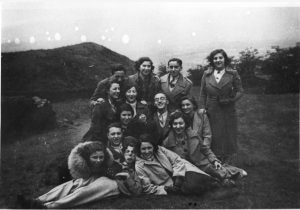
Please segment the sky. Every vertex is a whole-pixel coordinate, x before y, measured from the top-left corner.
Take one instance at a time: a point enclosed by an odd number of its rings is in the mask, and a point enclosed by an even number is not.
[[[61,0],[2,0],[1,9],[2,20],[1,25],[1,52],[20,51],[35,49],[49,49],[86,42],[94,42],[109,48],[134,60],[142,56],[148,56],[153,59],[154,64],[166,63],[171,57],[178,57],[182,59],[186,68],[192,66],[205,63],[205,58],[213,49],[222,48],[230,55],[237,56],[240,51],[248,47],[257,48],[261,53],[275,45],[283,47],[295,46],[296,42],[300,42],[300,5],[294,2],[290,3],[276,2],[272,4],[255,2],[244,4],[236,2],[223,3],[219,2],[173,1],[113,1],[75,0],[71,1]]]

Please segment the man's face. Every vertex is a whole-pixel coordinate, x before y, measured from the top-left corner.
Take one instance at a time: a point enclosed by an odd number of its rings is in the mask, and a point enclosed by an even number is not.
[[[128,146],[124,152],[124,156],[125,162],[128,162],[126,163],[130,164],[134,163],[136,156],[134,149],[134,147],[130,146]]]
[[[113,76],[114,77],[114,81],[118,82],[119,83],[123,82],[125,77],[125,72],[123,71],[116,71]]]
[[[170,63],[169,61],[168,67],[168,71],[173,77],[177,77],[179,75],[182,68],[178,63],[177,61],[171,61]]]
[[[161,93],[159,93],[155,95],[154,100],[154,104],[156,108],[157,106],[157,109],[164,109],[166,108],[168,103],[169,103],[165,95]]]
[[[121,144],[122,140],[122,132],[121,128],[117,127],[111,127],[108,132],[107,137],[108,137],[108,141],[114,146],[117,146]]]

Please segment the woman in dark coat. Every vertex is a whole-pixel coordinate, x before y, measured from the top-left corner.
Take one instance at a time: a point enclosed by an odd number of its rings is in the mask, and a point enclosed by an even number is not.
[[[217,49],[210,53],[208,58],[211,68],[204,72],[201,83],[200,96],[200,109],[206,109],[210,122],[212,133],[212,149],[219,159],[230,162],[230,159],[235,156],[237,149],[237,118],[236,114],[235,103],[242,95],[243,90],[240,77],[237,71],[232,69],[229,67],[230,61],[225,51],[221,49]]]
[[[160,81],[158,77],[156,77],[153,73],[154,68],[152,60],[148,57],[140,57],[135,63],[135,68],[137,72],[136,74],[129,76],[128,81],[129,84],[137,85],[139,92],[138,100],[139,100],[150,105],[153,103],[153,99],[155,94],[159,91],[160,87]]]
[[[116,121],[117,119],[117,111],[120,99],[120,85],[115,82],[111,82],[106,91],[107,95],[107,100],[99,104],[96,104],[92,111],[91,125],[89,130],[87,132],[83,137],[83,141],[88,141],[100,139],[106,139],[106,132],[107,126],[111,123]],[[103,142],[105,146],[107,142]]]

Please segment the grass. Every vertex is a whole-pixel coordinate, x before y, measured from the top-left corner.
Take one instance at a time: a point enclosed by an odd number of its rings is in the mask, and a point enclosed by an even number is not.
[[[237,104],[237,109],[239,124],[239,131],[238,136],[240,148],[236,165],[248,171],[248,177],[238,184],[239,193],[236,197],[219,200],[208,199],[200,196],[180,196],[176,195],[164,196],[141,196],[133,198],[120,197],[106,199],[102,201],[78,207],[79,208],[127,208],[143,209],[156,208],[174,208],[178,209],[211,208],[300,208],[299,143],[299,94],[273,95],[262,95],[246,94]],[[57,129],[27,138],[2,147],[2,180],[0,208],[18,208],[15,198],[17,193],[21,193],[35,197],[46,192],[55,186],[55,168],[70,151],[73,146],[77,144],[89,125],[89,109],[87,105],[88,100],[81,99],[53,104],[59,120],[67,119],[75,123],[59,127]],[[193,92],[197,99],[199,88],[194,88]]]

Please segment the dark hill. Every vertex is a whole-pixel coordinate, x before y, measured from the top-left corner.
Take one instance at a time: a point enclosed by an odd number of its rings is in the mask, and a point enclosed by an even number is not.
[[[128,70],[128,76],[134,72],[134,62],[128,58],[113,51],[103,46],[93,43],[83,43],[81,44],[46,50],[33,50],[21,52],[6,53],[2,53],[2,96],[26,95],[29,96],[35,95],[54,100],[58,100],[65,98],[80,96],[90,96],[95,88],[98,81],[110,75],[110,69],[113,64],[123,64]]]

